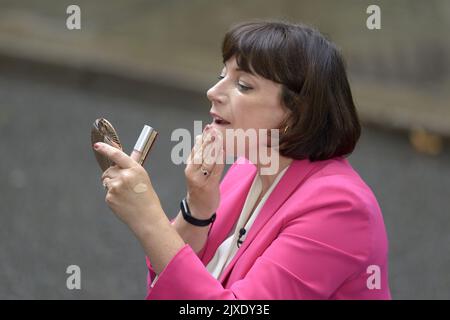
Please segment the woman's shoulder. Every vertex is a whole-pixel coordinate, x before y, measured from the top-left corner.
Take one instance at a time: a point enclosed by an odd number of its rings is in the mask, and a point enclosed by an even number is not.
[[[382,256],[387,250],[387,238],[381,210],[377,200],[370,188],[361,178],[358,173],[354,170],[346,159],[332,159],[327,161],[320,169],[309,176],[294,192],[285,205],[284,226],[308,226],[302,230],[302,235],[312,238],[316,237],[322,241],[348,252],[358,252],[365,259],[379,252]]]
[[[306,188],[313,193],[325,193],[322,195],[336,195],[356,202],[361,201],[377,201],[372,190],[368,185],[361,177],[358,172],[354,169],[346,158],[339,157],[324,161],[319,170],[310,175],[300,187],[304,193]]]
[[[288,219],[294,219],[307,213],[321,218],[332,219],[346,223],[353,221],[364,222],[370,224],[376,220],[382,220],[382,214],[377,200],[371,189],[351,166],[347,159],[343,158],[336,158],[324,161],[319,167],[321,168],[315,171],[302,182],[291,195],[287,205],[291,208]]]

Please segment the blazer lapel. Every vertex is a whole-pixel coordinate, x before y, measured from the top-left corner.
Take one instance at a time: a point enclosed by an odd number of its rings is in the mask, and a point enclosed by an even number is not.
[[[207,243],[204,253],[201,259],[205,265],[212,259],[217,249],[220,245],[227,237],[240,215],[248,193],[256,174],[256,166],[247,160],[240,159],[240,164],[234,170],[230,179],[232,179],[232,186],[221,199],[221,204],[217,211],[217,217],[209,232],[210,239]]]
[[[250,229],[248,234],[243,243],[232,260],[219,277],[219,281],[223,284],[229,275],[236,262],[254,239],[259,232],[277,210],[283,204],[314,168],[320,167],[317,164],[322,162],[315,162],[313,163],[308,160],[294,160],[281,179],[265,203]],[[238,211],[233,212],[233,223],[241,212],[243,204],[243,202]],[[245,193],[244,201],[246,197],[249,189],[241,190],[240,191]]]

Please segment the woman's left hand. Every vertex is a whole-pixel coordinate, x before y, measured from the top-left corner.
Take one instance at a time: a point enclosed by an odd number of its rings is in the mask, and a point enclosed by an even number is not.
[[[158,197],[152,186],[150,179],[145,169],[133,159],[133,155],[129,156],[122,151],[107,144],[103,143],[96,143],[93,148],[98,152],[112,160],[116,165],[109,168],[104,172],[101,179],[107,191],[105,201],[118,218],[128,225],[133,232],[137,234],[142,229],[149,225],[155,224],[166,217],[162,210],[160,202]]]

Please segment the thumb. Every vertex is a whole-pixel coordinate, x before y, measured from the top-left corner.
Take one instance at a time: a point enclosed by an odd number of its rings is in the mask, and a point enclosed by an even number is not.
[[[138,151],[134,150],[133,150],[130,156],[130,158],[131,158],[140,164],[139,161],[142,153]]]

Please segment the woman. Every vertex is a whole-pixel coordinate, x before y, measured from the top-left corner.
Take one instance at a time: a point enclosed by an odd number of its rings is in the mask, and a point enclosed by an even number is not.
[[[374,195],[344,157],[353,151],[360,135],[360,128],[342,58],[337,48],[317,31],[305,26],[279,22],[250,22],[235,26],[225,36],[222,48],[224,67],[216,85],[207,92],[213,121],[196,140],[185,171],[188,189],[179,214],[172,222],[168,221],[146,171],[131,157],[118,150],[101,143],[93,147],[118,164],[104,172],[102,179],[107,188],[106,202],[121,220],[129,226],[141,243],[148,258],[149,276],[148,299],[390,299],[387,266],[388,244],[382,215]],[[246,143],[243,155],[228,146],[226,130],[257,130],[279,128],[279,143]],[[271,149],[270,164],[258,160],[248,161],[250,152]],[[225,156],[247,156],[237,160],[220,182]],[[205,154],[217,147],[214,161],[206,161]],[[262,170],[276,162],[275,171],[269,174],[261,174]]]

